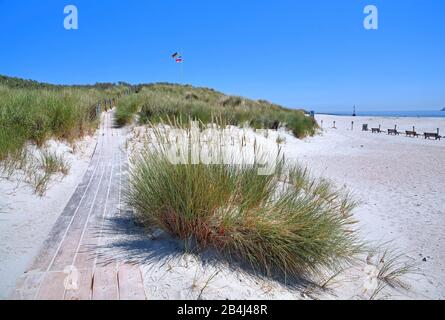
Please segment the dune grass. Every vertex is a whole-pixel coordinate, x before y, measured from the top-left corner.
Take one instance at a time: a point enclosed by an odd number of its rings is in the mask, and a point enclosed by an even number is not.
[[[128,189],[125,194],[128,204],[132,206],[138,219],[149,227],[158,228],[200,250],[212,248],[225,257],[246,263],[255,271],[276,276],[308,278],[350,263],[361,250],[361,245],[357,238],[351,213],[355,204],[346,193],[333,187],[328,181],[312,179],[308,172],[297,165],[286,165],[281,157],[271,175],[258,175],[259,164],[187,164],[173,165],[162,148],[149,148],[133,159]],[[163,136],[156,141],[166,141]]]
[[[46,140],[53,138],[70,142],[89,133],[97,127],[98,121],[96,113],[96,106],[98,102],[120,96],[129,89],[130,85],[123,83],[97,83],[93,85],[56,85],[0,75],[0,161],[3,161],[6,157],[15,158],[20,155],[22,149],[28,142],[42,146]]]
[[[44,195],[53,175],[59,174],[66,175],[69,170],[69,165],[65,163],[63,156],[48,151],[44,146],[48,139],[64,140],[70,143],[94,131],[98,123],[96,112],[96,106],[98,101],[108,96],[117,95],[121,88],[112,88],[98,89],[94,87],[76,87],[56,86],[14,78],[0,77],[0,178],[11,179],[14,175],[17,180],[24,182],[31,186],[38,195]]]
[[[51,152],[47,150],[43,150],[40,154],[40,158],[39,160],[41,168],[45,173],[50,174],[60,173],[66,176],[69,172],[70,167],[68,163],[64,160],[63,156],[59,155],[55,152]]]
[[[296,137],[302,137],[314,134],[317,126],[316,122],[311,118],[305,115],[303,111],[287,109],[263,100],[256,101],[234,96],[227,96],[211,89],[165,84],[145,85],[135,94],[120,99],[116,115],[119,125],[125,125],[133,120],[133,114],[138,113],[140,123],[158,123],[168,118],[175,118],[183,123],[187,123],[189,119],[198,120],[206,124],[214,122],[216,118],[220,122],[232,125],[243,125],[247,123],[250,127],[261,129],[277,129],[279,125],[286,126]]]
[[[116,122],[119,126],[123,126],[131,122],[138,109],[139,100],[137,95],[131,95],[120,99],[119,106],[116,110],[115,116]]]
[[[14,176],[13,181],[19,183],[23,182],[29,185],[38,196],[43,196],[46,192],[50,183],[55,176],[59,176],[63,177],[69,174],[70,165],[62,154],[52,151],[45,147],[33,149],[35,150],[29,150],[23,148],[11,154],[0,163],[0,179],[10,179]]]
[[[90,132],[97,124],[95,110],[95,104],[100,94],[94,90],[87,91],[74,89],[51,90],[47,89],[38,90],[32,89],[11,89],[4,87],[0,87],[0,161],[13,152],[18,152],[28,141],[41,146],[48,138],[62,139],[72,141]]]
[[[44,149],[40,153],[33,166],[32,165],[28,166],[28,181],[33,188],[36,194],[42,197],[46,192],[53,176],[59,174],[65,176],[69,173],[70,165],[66,161],[63,156],[59,155],[55,152]]]
[[[374,266],[376,271],[374,275],[376,283],[375,288],[368,293],[370,300],[383,299],[388,295],[387,288],[400,292],[409,290],[410,286],[407,281],[410,276],[418,274],[418,263],[404,253],[399,250],[394,248],[390,243],[383,243],[385,244],[380,244],[369,250],[366,260],[367,266]]]

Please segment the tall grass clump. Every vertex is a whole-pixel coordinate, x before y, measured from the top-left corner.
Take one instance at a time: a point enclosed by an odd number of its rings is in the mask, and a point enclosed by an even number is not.
[[[121,99],[119,106],[116,111],[115,116],[116,123],[120,126],[123,126],[130,123],[132,120],[139,107],[138,101],[136,95],[131,95],[129,96]]]
[[[206,124],[211,122],[215,119],[219,119],[223,122],[232,125],[246,125],[258,129],[276,129],[281,126],[290,129],[296,137],[303,137],[314,134],[317,126],[315,121],[301,110],[287,109],[263,100],[256,101],[234,96],[227,96],[211,89],[165,84],[144,85],[137,94],[124,97],[119,102],[117,110],[117,118],[121,126],[131,121],[133,113],[137,112],[141,123],[157,123],[168,117],[180,119],[185,123],[191,119],[200,121]]]
[[[350,263],[361,249],[361,245],[357,239],[351,212],[355,205],[343,191],[336,189],[326,181],[317,181],[297,165],[286,165],[283,159],[279,160],[275,171],[269,175],[258,175],[259,164],[172,164],[163,148],[148,149],[133,159],[128,189],[126,193],[127,202],[135,209],[136,216],[146,225],[155,228],[159,228],[201,250],[212,248],[228,259],[243,262],[256,271],[270,275],[300,278],[309,278]]]
[[[95,110],[95,103],[101,94],[93,89],[86,90],[74,89],[12,89],[0,86],[0,160],[4,160],[9,155],[18,152],[28,141],[41,146],[49,138],[63,139],[71,141],[88,133],[97,125]]]

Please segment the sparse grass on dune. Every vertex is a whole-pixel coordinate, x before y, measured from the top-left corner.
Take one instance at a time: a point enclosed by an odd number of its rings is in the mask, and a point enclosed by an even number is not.
[[[211,89],[165,84],[155,84],[142,87],[137,94],[128,96],[120,99],[117,111],[117,120],[121,126],[128,123],[132,120],[132,115],[137,112],[141,123],[156,123],[168,118],[176,118],[186,124],[190,119],[201,121],[206,124],[212,122],[216,119],[229,125],[242,125],[246,123],[252,128],[276,129],[280,125],[284,125],[298,137],[302,137],[314,134],[317,126],[313,119],[305,115],[303,111],[287,109],[263,100],[256,101],[234,96],[227,96]]]
[[[69,172],[69,164],[64,160],[63,156],[58,155],[56,152],[51,152],[47,150],[42,150],[40,156],[40,166],[47,174],[51,174],[60,173],[66,176]]]
[[[44,148],[34,150],[31,152],[23,148],[10,155],[0,163],[0,178],[9,179],[14,175],[14,181],[27,183],[34,191],[37,195],[42,196],[46,193],[47,189],[54,176],[65,176],[69,173],[70,165],[66,160],[62,154],[59,154],[44,147]]]
[[[51,152],[47,150],[42,150],[40,154],[39,158],[36,159],[35,166],[28,169],[28,181],[33,187],[36,194],[43,196],[47,190],[49,184],[53,175],[60,174],[64,176],[68,174],[71,166],[67,163],[63,157],[54,152]]]
[[[362,248],[354,230],[354,221],[351,215],[354,204],[344,192],[336,189],[326,181],[319,182],[298,166],[287,166],[280,160],[274,173],[270,175],[258,175],[259,164],[232,165],[226,164],[187,164],[175,165],[171,163],[162,148],[157,148],[158,152],[146,151],[133,160],[126,200],[135,210],[137,217],[148,226],[160,228],[173,236],[195,245],[200,249],[214,248],[223,256],[247,263],[256,271],[270,275],[277,275],[308,278],[339,267],[352,261]]]
[[[398,292],[402,291],[406,291],[410,289],[410,287],[406,280],[408,280],[410,275],[414,275],[419,273],[417,268],[418,264],[411,258],[410,258],[399,250],[395,249],[387,243],[376,246],[375,248],[371,248],[366,259],[367,265],[376,267],[375,274],[371,275],[375,278],[375,288],[368,293],[370,300],[383,299],[388,296],[385,293],[386,289],[390,288]]]

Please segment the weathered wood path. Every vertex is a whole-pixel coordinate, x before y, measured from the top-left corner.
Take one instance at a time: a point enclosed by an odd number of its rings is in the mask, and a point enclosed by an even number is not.
[[[103,245],[107,240],[108,234],[103,230],[107,220],[122,214],[122,186],[125,182],[127,169],[127,161],[124,149],[125,137],[123,129],[115,128],[113,122],[113,112],[102,113],[97,145],[89,167],[82,181],[78,186],[29,269],[19,280],[17,286],[12,295],[13,299],[75,300],[146,299],[141,271],[137,265],[130,265],[103,251]]]

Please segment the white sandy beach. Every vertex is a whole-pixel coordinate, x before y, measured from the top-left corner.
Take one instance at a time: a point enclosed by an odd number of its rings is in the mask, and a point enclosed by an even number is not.
[[[405,253],[418,264],[418,274],[409,275],[406,279],[411,288],[408,292],[387,291],[379,298],[445,299],[445,140],[437,141],[388,135],[384,133],[376,134],[361,131],[361,125],[366,122],[371,127],[393,128],[396,123],[399,130],[409,130],[414,124],[419,132],[440,130],[445,134],[445,119],[357,117],[316,116],[318,122],[323,121],[323,131],[317,136],[300,140],[284,132],[271,132],[267,138],[271,145],[276,143],[277,135],[287,138],[283,146],[286,159],[303,162],[315,174],[328,178],[352,191],[356,199],[361,201],[361,205],[355,210],[354,215],[359,222],[362,238],[367,241],[379,243],[392,241],[391,246]],[[145,231],[135,225],[129,217],[120,220],[121,234],[117,233],[115,225],[108,242],[115,253],[141,265],[146,295],[151,299],[333,299],[360,299],[368,297],[363,294],[364,273],[361,266],[343,273],[329,292],[314,292],[296,287],[292,288],[280,283],[248,274],[244,271],[232,268],[223,262],[215,262],[207,252],[200,258],[190,254],[184,254],[180,243],[161,233],[149,236]],[[80,180],[88,164],[88,159],[74,157],[72,161],[71,174],[60,183],[51,187],[45,198],[39,199],[24,188],[19,189],[13,194],[4,193],[12,186],[6,181],[0,181],[1,225],[0,270],[2,274],[0,285],[0,297],[5,297],[18,276],[24,271],[43,241]],[[129,133],[129,151],[134,150],[143,139],[137,131],[146,131],[140,127]],[[332,121],[336,121],[337,130],[332,128]],[[355,128],[351,131],[351,121],[355,121]]]
[[[369,124],[369,128],[381,126],[385,131],[397,124],[399,131],[411,130],[414,125],[419,132],[436,132],[436,128],[440,129],[441,134],[445,135],[445,118],[399,118],[320,116],[315,117],[320,124],[323,119],[323,134],[303,141],[294,140],[286,145],[286,154],[290,157],[306,163],[313,172],[333,180],[339,185],[344,185],[354,193],[361,203],[355,212],[365,239],[380,242],[393,241],[392,245],[406,253],[418,263],[420,275],[412,275],[410,297],[419,298],[445,299],[445,138],[440,141],[426,140],[422,137],[416,138],[407,138],[403,133],[399,136],[389,136],[385,133],[377,134],[360,131],[363,123]],[[351,131],[351,121],[354,121],[354,130]],[[331,128],[335,120],[337,129]]]

